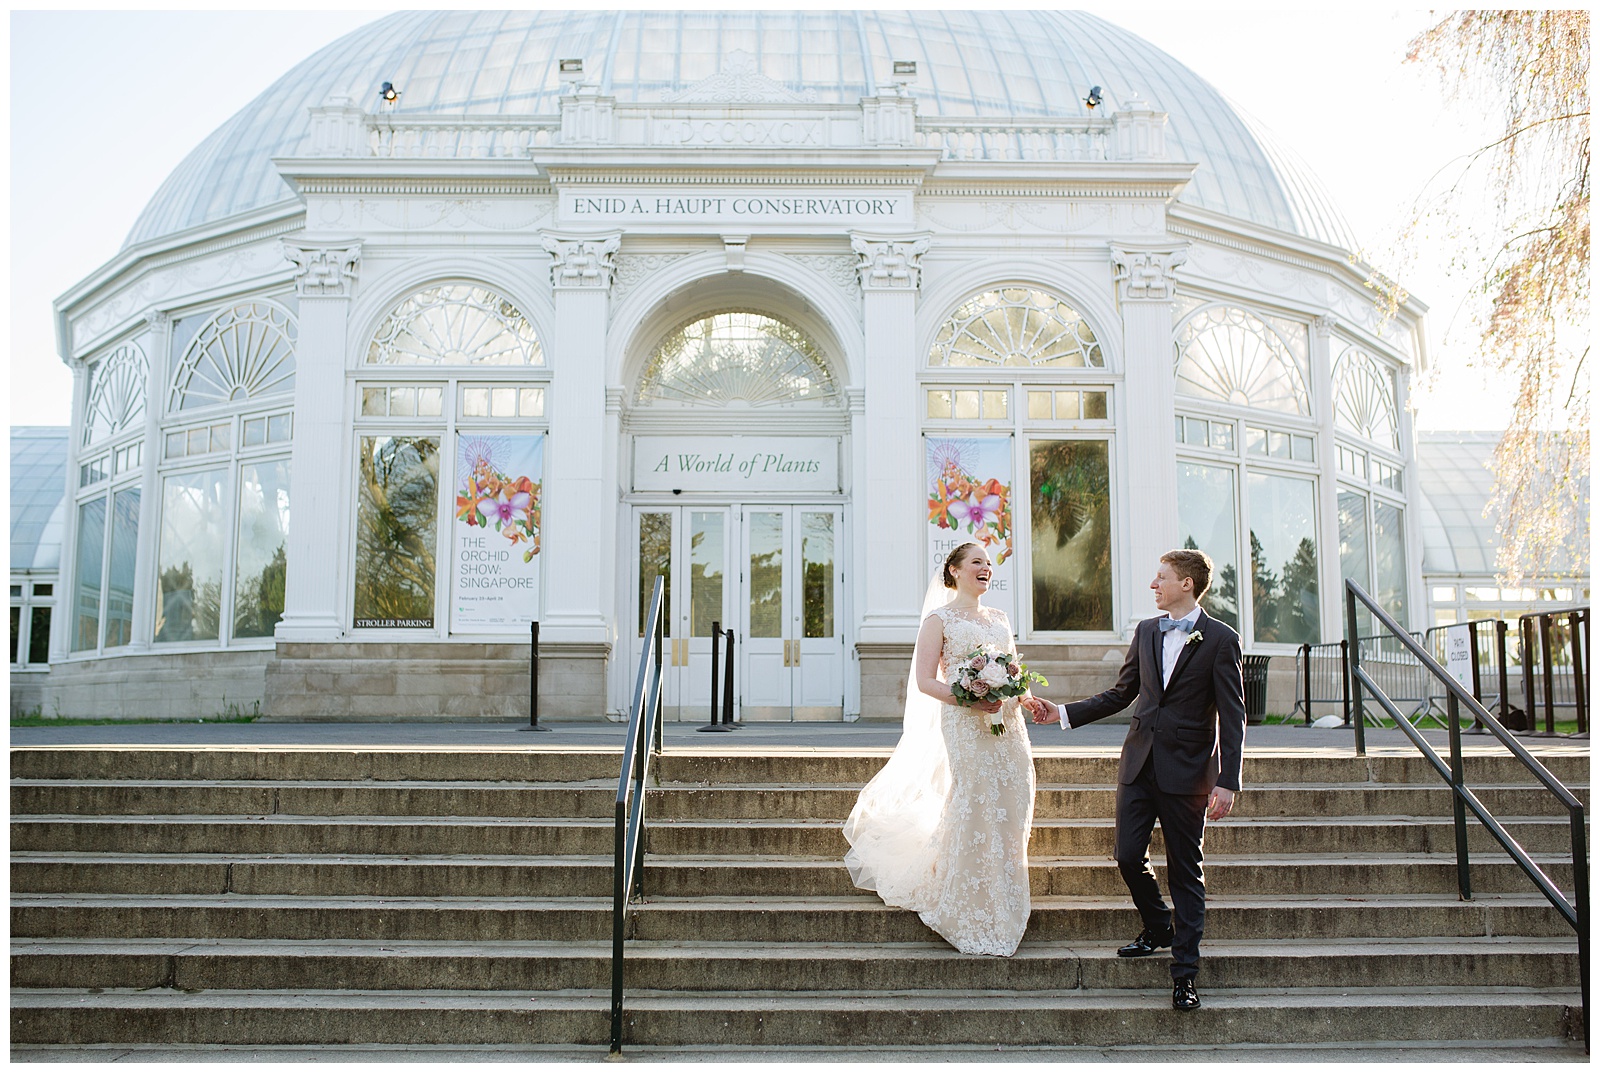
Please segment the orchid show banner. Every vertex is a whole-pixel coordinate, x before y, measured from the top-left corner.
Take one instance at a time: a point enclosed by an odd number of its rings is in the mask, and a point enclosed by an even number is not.
[[[1016,623],[1012,485],[1013,447],[1011,437],[926,437],[925,446],[929,576],[953,547],[970,540],[983,544],[995,568],[986,604],[1002,609]]]
[[[462,633],[504,633],[524,631],[538,614],[540,603],[539,572],[541,489],[545,436],[541,435],[461,436],[458,441],[453,552],[452,631]]]

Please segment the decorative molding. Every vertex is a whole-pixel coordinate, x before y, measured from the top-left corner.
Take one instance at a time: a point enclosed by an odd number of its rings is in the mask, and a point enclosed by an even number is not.
[[[924,235],[890,238],[853,233],[851,237],[852,248],[859,257],[858,270],[862,289],[917,289],[920,285],[921,270],[920,258],[931,247],[931,236]]]
[[[544,231],[540,233],[542,243],[553,259],[551,270],[552,285],[559,289],[608,289],[611,285],[615,268],[614,257],[620,247],[621,233],[583,236]]]
[[[750,236],[746,234],[722,234],[728,272],[743,272],[745,265],[745,257],[747,244]]]
[[[605,391],[605,412],[609,414],[620,414],[623,410],[628,390],[618,387],[607,387]]]
[[[630,185],[640,187],[689,185],[711,187],[735,186],[828,187],[897,187],[915,190],[921,185],[922,172],[909,170],[828,168],[815,170],[732,168],[713,171],[695,168],[655,167],[647,170],[610,166],[602,170],[595,167],[551,164],[546,169],[552,183],[561,187]],[[1171,190],[1163,190],[1160,197],[1170,196]]]
[[[848,413],[852,415],[865,415],[865,388],[853,387],[844,389],[845,407]]]
[[[1311,322],[1311,328],[1314,335],[1319,339],[1326,341],[1341,324],[1340,318],[1332,313],[1314,317]]]
[[[310,243],[303,240],[282,242],[283,255],[296,266],[294,278],[297,294],[302,297],[350,297],[358,274],[361,252],[361,242]]]
[[[703,103],[726,104],[755,103],[815,103],[815,92],[797,93],[760,72],[757,57],[741,48],[729,52],[723,60],[719,72],[688,87],[669,99],[669,103]]]
[[[611,291],[614,306],[635,287],[662,268],[686,255],[679,252],[655,254],[617,254],[612,258],[613,272]]]
[[[1123,301],[1150,301],[1171,302],[1175,294],[1175,274],[1177,267],[1187,260],[1187,248],[1167,249],[1125,249],[1111,246],[1110,251],[1114,266],[1119,298]]]
[[[521,177],[504,179],[463,177],[445,177],[433,178],[372,176],[355,178],[309,177],[296,176],[295,184],[303,196],[378,195],[454,197],[476,197],[492,195],[531,196],[551,196],[555,191],[549,182]]]

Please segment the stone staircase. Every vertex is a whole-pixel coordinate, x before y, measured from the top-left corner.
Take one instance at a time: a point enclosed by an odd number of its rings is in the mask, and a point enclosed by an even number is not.
[[[852,888],[842,862],[840,822],[884,755],[796,749],[776,755],[671,752],[657,762],[662,788],[651,792],[645,903],[631,918],[627,1010],[628,1051],[864,1048],[946,1055],[962,1048],[1296,1047],[1518,1044],[1528,1057],[1583,1057],[1576,938],[1481,828],[1472,830],[1474,901],[1457,899],[1449,797],[1417,756],[1248,755],[1239,810],[1207,833],[1209,910],[1200,981],[1203,1009],[1182,1015],[1170,1009],[1165,958],[1118,960],[1113,950],[1140,928],[1110,856],[1114,757],[1040,752],[1031,930],[1013,959],[958,955],[910,915]],[[12,750],[11,1044],[21,1056],[48,1056],[49,1047],[397,1047],[425,1055],[431,1048],[503,1046],[600,1057],[608,1040],[612,814],[618,754],[607,751],[44,747]],[[1565,818],[1509,757],[1480,755],[1467,764],[1481,797],[1566,890],[1572,887]],[[1547,756],[1546,763],[1587,801],[1587,756]]]

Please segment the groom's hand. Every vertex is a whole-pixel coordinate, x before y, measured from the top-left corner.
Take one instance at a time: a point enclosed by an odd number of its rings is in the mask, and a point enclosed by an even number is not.
[[[1225,818],[1232,810],[1235,800],[1235,792],[1226,788],[1217,785],[1213,790],[1208,803],[1207,819],[1213,821]]]
[[[1035,724],[1045,725],[1059,722],[1059,712],[1055,705],[1040,698],[1030,696],[1024,701],[1032,714]]]

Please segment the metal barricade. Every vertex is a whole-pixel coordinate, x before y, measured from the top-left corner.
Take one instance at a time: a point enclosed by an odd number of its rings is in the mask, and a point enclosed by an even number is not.
[[[1291,714],[1302,714],[1306,727],[1321,715],[1337,714],[1342,716],[1344,725],[1349,726],[1351,721],[1348,693],[1348,642],[1342,640],[1336,643],[1316,644],[1302,644],[1296,656],[1295,706]]]
[[[1584,606],[1528,613],[1519,617],[1515,632],[1520,642],[1514,649],[1521,671],[1522,698],[1531,729],[1544,734],[1556,734],[1557,709],[1572,711],[1578,734],[1588,733],[1587,663],[1585,658],[1589,643],[1589,607]]]

